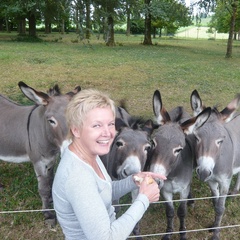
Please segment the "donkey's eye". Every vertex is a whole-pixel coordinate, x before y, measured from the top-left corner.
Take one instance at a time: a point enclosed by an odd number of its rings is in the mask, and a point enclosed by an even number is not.
[[[215,142],[218,148],[221,144],[222,144],[223,140],[224,139],[217,139]]]
[[[146,153],[150,151],[151,150],[151,146],[149,145],[148,145],[144,147],[144,152],[146,152]]]
[[[176,156],[181,152],[183,148],[181,147],[176,147],[178,148],[174,148],[173,151],[174,156]]]
[[[124,143],[123,142],[119,140],[119,141],[116,142],[116,146],[119,147],[123,147]]]
[[[54,117],[51,117],[47,119],[50,124],[50,125],[55,126],[57,125],[57,122]]]

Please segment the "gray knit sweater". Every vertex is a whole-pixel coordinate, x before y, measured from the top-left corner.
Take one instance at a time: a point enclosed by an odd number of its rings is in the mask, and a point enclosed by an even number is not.
[[[99,157],[97,160],[99,166],[104,175],[106,180],[101,179],[90,166],[80,159],[72,152],[67,147],[59,164],[54,180],[53,187],[53,196],[54,208],[56,212],[58,221],[67,240],[125,240],[131,233],[135,225],[141,218],[149,205],[149,199],[144,195],[140,193],[133,203],[123,215],[116,219],[114,208],[111,201],[118,199],[127,193],[137,188],[131,176],[125,179],[118,181],[112,181]]]

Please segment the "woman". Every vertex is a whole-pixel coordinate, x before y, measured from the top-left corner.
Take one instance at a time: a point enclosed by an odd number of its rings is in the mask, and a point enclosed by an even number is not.
[[[150,202],[159,201],[159,189],[155,180],[151,185],[147,182],[150,177],[161,179],[166,178],[157,174],[146,172],[139,173],[119,181],[112,181],[109,176],[100,159],[99,155],[107,154],[115,136],[115,107],[113,101],[106,95],[96,90],[89,89],[80,91],[70,102],[67,108],[66,116],[69,129],[69,136],[72,142],[65,150],[59,165],[54,179],[53,188],[53,199],[58,221],[60,224],[66,239],[91,240],[124,240],[130,235],[135,225],[142,217]],[[117,219],[111,202],[118,199],[127,193],[138,188],[139,186],[139,195],[130,207],[122,216]],[[134,180],[136,177],[144,179],[141,183]]]

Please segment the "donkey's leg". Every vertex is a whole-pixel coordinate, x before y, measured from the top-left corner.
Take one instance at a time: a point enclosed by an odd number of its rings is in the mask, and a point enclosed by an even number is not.
[[[213,223],[213,228],[217,227],[216,228],[220,227],[223,215],[225,210],[225,206],[226,196],[228,193],[229,188],[231,180],[225,180],[224,183],[219,184],[220,197],[219,194],[215,196],[217,197],[214,202],[215,218],[214,225]],[[219,240],[220,238],[220,229],[214,229],[213,231],[213,235],[212,239],[215,240]],[[217,186],[215,185],[217,184],[209,183],[209,185],[212,191],[213,194],[215,192],[213,191],[214,189],[216,193],[217,191],[213,188]]]
[[[237,178],[233,191],[229,192],[229,194],[237,194],[239,192],[240,186],[240,173],[238,173]]]
[[[186,232],[185,218],[187,211],[187,202],[185,201],[181,202],[180,202],[177,213],[180,223],[180,226],[179,231],[183,233],[180,233],[180,239],[182,240],[186,240],[186,234],[185,230]]]
[[[177,214],[180,222],[180,226],[179,231],[183,233],[180,233],[180,239],[182,240],[186,240],[186,230],[185,219],[187,212],[187,201],[181,201],[178,208]],[[180,193],[180,199],[187,199],[189,197],[190,191],[190,186],[184,190]]]
[[[190,189],[187,199],[188,199],[187,204],[188,206],[193,208],[194,206],[195,201],[194,201],[191,188]]]
[[[42,208],[43,210],[48,209],[50,208],[52,201],[52,188],[54,173],[54,167],[55,159],[51,161],[39,161],[34,164],[34,169],[37,177],[38,183],[38,189],[42,202]],[[46,223],[51,226],[54,226],[56,223],[56,219],[55,212],[51,211],[45,211],[43,212],[45,219]]]
[[[137,237],[134,239],[138,240],[142,240],[142,237],[139,236],[141,235],[140,228],[140,222],[138,222],[135,226],[133,230],[133,234]],[[135,200],[138,195],[139,192],[137,188],[135,191],[134,189],[131,193],[132,198],[132,202]]]
[[[219,193],[219,186],[218,182],[213,182],[209,181],[208,183],[211,190],[212,198],[213,196],[212,201],[214,207],[215,207],[218,201]]]
[[[167,200],[169,201],[165,203],[165,207],[167,219],[167,227],[166,232],[169,234],[164,235],[162,239],[165,240],[169,240],[171,238],[172,234],[171,234],[173,231],[173,226],[174,210],[174,206],[172,201],[171,200]]]

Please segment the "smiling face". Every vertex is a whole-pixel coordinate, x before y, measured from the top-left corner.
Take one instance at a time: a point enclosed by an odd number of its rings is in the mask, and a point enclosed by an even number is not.
[[[108,153],[111,145],[115,136],[116,131],[115,130],[115,118],[113,113],[110,107],[104,107],[102,108],[95,108],[89,111],[84,118],[82,127],[79,129],[74,129],[73,131],[75,136],[74,139],[80,147],[82,149],[88,154],[88,156],[94,157],[97,155],[103,155]]]

